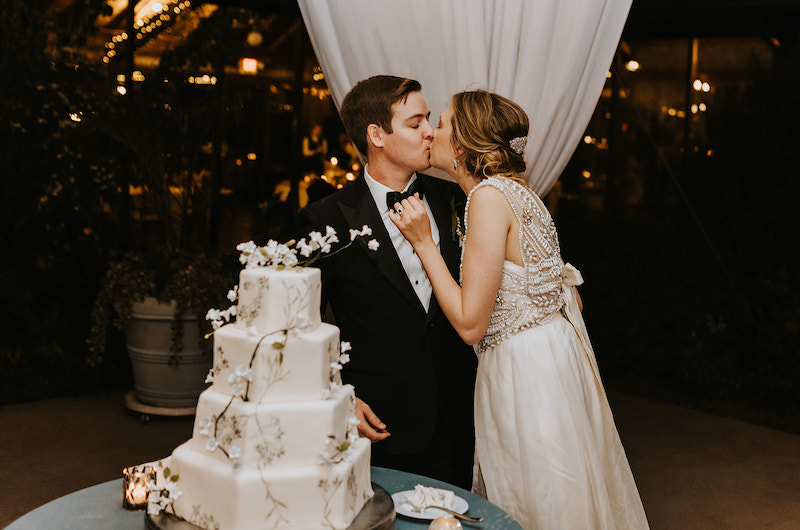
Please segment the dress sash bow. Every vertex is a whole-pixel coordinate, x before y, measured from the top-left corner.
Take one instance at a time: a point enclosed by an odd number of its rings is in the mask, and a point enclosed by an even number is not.
[[[562,280],[562,291],[565,304],[564,309],[564,313],[566,317],[573,326],[577,333],[592,367],[599,390],[605,397],[605,392],[600,377],[599,370],[594,353],[582,315],[578,306],[576,286],[583,284],[583,279],[579,270],[567,262],[563,268],[561,276]]]

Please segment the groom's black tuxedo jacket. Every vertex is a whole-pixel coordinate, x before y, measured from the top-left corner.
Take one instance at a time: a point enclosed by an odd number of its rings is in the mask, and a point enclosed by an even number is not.
[[[343,380],[355,387],[356,396],[365,401],[386,425],[391,437],[373,445],[373,451],[386,454],[414,454],[424,449],[431,441],[438,421],[443,420],[446,432],[465,444],[473,444],[473,393],[477,361],[473,349],[463,342],[446,319],[433,296],[427,314],[407,277],[364,178],[360,178],[331,195],[309,205],[300,213],[305,235],[311,230],[325,231],[327,225],[335,229],[342,245],[349,241],[349,230],[370,226],[373,236],[357,238],[357,242],[343,252],[316,262],[322,271],[323,305],[329,302],[343,340],[351,343],[350,360],[343,368]],[[439,230],[441,252],[454,278],[458,278],[460,249],[452,228],[454,203],[463,206],[464,194],[456,184],[418,173],[424,185],[424,192]],[[374,238],[380,243],[377,251],[368,250],[367,243]]]

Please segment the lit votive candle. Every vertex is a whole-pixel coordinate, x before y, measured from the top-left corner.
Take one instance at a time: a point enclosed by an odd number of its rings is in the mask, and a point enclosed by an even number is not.
[[[142,510],[146,508],[148,503],[148,486],[151,480],[155,480],[156,474],[155,470],[152,466],[146,465],[141,466],[135,466],[123,469],[123,508],[130,510]]]
[[[451,517],[436,517],[431,523],[428,530],[455,530],[463,528],[459,521],[455,518]]]

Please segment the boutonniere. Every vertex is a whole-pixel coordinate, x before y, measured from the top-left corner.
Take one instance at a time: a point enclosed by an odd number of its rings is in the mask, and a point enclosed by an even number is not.
[[[459,212],[463,210],[463,204],[459,203],[458,206],[455,201],[455,197],[452,197],[450,202],[451,214],[451,234],[452,240],[458,242],[459,247],[463,247],[464,238],[464,234],[462,226],[461,217]]]

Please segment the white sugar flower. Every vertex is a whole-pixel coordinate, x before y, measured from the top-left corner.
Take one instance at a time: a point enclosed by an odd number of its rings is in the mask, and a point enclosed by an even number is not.
[[[327,468],[331,467],[335,462],[337,455],[337,451],[335,442],[335,438],[333,436],[329,436],[326,440],[322,450],[319,455],[319,462]]]
[[[312,246],[307,243],[305,237],[298,242],[296,246],[300,253],[304,257],[309,257],[314,249]]]
[[[299,330],[304,330],[310,326],[312,322],[310,318],[306,314],[302,313],[298,313],[295,317],[295,327],[301,329]]]
[[[332,370],[334,373],[338,372],[342,369],[342,365],[338,363],[330,363],[330,366]]]
[[[341,341],[340,346],[340,352],[343,354],[351,350],[352,348],[350,342],[346,341]]]
[[[243,262],[248,270],[249,269],[261,267],[266,265],[268,261],[265,255],[261,252],[256,251],[251,254],[245,256],[245,260]]]
[[[204,436],[210,436],[210,430],[212,423],[209,418],[202,418],[198,424],[199,428],[198,433]]]
[[[238,296],[238,285],[235,285],[233,289],[229,290],[228,294],[227,295],[228,300],[232,302],[236,301],[236,300]]]
[[[242,397],[244,394],[245,390],[245,386],[241,383],[237,383],[232,386],[231,391],[232,395],[236,397]]]
[[[334,243],[339,241],[335,230],[330,226],[326,226],[326,237],[329,243]]]
[[[241,252],[240,262],[244,264],[247,263],[247,257],[255,252],[257,246],[252,240],[250,241],[241,243],[235,248]]]
[[[322,246],[322,242],[324,242],[324,239],[321,233],[317,231],[313,231],[309,233],[309,243],[313,250],[316,250]]]
[[[368,244],[368,248],[373,251],[375,251],[377,250],[379,246],[379,242],[375,239],[371,239]]]
[[[233,306],[227,310],[223,311],[216,309],[209,309],[206,315],[206,319],[210,321],[214,330],[218,329],[223,325],[231,320],[232,316],[236,314],[236,306]]]
[[[249,381],[253,380],[251,375],[252,371],[247,365],[242,364],[237,367],[235,371],[236,375]]]
[[[178,486],[177,481],[169,480],[166,485],[165,488],[168,494],[168,498],[171,500],[174,500],[181,496],[182,492]]]
[[[214,381],[214,373],[213,369],[210,369],[209,372],[206,377],[205,382],[206,383],[213,383]]]
[[[269,240],[267,245],[258,248],[259,253],[263,256],[270,261],[279,254],[279,245],[277,241],[273,240]]]
[[[350,361],[350,357],[349,354],[341,354],[339,358],[339,364],[342,365],[346,364]]]
[[[280,245],[277,250],[277,253],[273,261],[272,265],[283,265],[287,267],[292,267],[298,263],[298,261],[294,250],[285,245]]]
[[[359,425],[360,421],[355,415],[353,415],[349,417],[347,421],[348,425],[348,430],[352,427],[356,427]]]
[[[231,460],[237,460],[240,456],[241,452],[239,447],[235,446],[231,446],[228,451],[228,455]]]
[[[350,229],[350,233],[351,241],[355,239],[356,237],[361,236],[367,236],[372,235],[372,229],[367,225],[363,225],[361,230],[354,229]]]
[[[324,237],[320,232],[311,232],[309,236],[319,247],[321,253],[329,253],[331,249],[331,244],[339,241],[335,231],[331,226],[326,226],[326,233]]]
[[[207,441],[206,447],[205,447],[207,451],[212,452],[216,450],[219,444],[218,443],[216,439],[212,438]]]
[[[323,399],[330,399],[339,389],[341,385],[334,381],[330,381],[328,387],[323,390]]]
[[[150,495],[148,499],[148,504],[147,513],[150,515],[158,515],[162,510],[162,506],[160,501],[160,497],[154,495]]]

